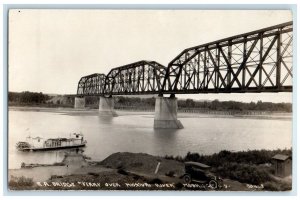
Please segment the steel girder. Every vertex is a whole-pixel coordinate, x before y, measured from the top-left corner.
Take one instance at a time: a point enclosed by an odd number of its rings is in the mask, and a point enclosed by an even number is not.
[[[169,63],[163,86],[163,93],[228,93],[233,92],[237,93],[244,92],[273,92],[292,91],[292,42],[293,38],[292,31],[293,31],[292,22],[286,23],[251,32],[239,35],[186,49],[182,52]]]
[[[105,77],[105,75],[103,74],[95,73],[81,78],[78,83],[77,94],[79,96],[88,96],[101,95],[103,92]]]
[[[105,79],[105,83],[103,93],[105,95],[127,95],[148,94],[155,94],[159,93],[162,89],[162,85],[166,72],[166,67],[154,61],[146,61],[141,61],[125,65],[120,67],[114,68],[108,73]]]

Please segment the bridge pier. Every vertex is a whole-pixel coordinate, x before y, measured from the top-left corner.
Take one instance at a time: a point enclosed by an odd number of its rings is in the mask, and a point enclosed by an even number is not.
[[[114,99],[111,97],[104,97],[100,96],[99,105],[99,113],[100,115],[109,116],[117,117],[118,116],[115,110],[114,109]]]
[[[172,94],[170,98],[161,96],[156,97],[155,108],[154,127],[156,129],[179,129],[183,128],[183,127],[182,123],[178,120],[177,119],[177,107],[178,109],[177,102],[177,98],[174,97],[176,96]]]
[[[75,97],[75,101],[74,106],[75,109],[84,109],[85,107],[85,97]]]

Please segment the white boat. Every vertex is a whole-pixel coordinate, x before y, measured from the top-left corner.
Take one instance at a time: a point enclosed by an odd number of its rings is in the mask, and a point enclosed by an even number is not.
[[[74,137],[66,138],[51,138],[44,140],[44,139],[40,137],[30,138],[32,137],[27,137],[26,141],[21,141],[16,144],[16,148],[20,151],[40,151],[55,150],[62,149],[75,148],[84,147],[87,143],[82,134],[73,133]]]

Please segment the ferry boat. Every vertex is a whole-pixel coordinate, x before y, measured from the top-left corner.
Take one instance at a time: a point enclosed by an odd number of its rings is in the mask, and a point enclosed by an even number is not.
[[[21,141],[16,144],[16,148],[20,151],[40,151],[55,150],[62,149],[75,148],[84,147],[87,143],[82,134],[73,133],[74,137],[66,138],[51,138],[44,140],[43,138],[39,137],[31,138],[30,136],[26,138],[26,141]]]

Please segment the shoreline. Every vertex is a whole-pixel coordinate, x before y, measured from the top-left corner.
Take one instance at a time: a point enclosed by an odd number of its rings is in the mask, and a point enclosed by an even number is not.
[[[193,161],[193,155],[198,155],[194,153],[187,154],[186,158],[169,156],[155,156],[143,153],[138,153],[120,152],[112,154],[101,161],[91,161],[82,154],[72,153],[66,154],[64,160],[60,163],[54,163],[50,165],[28,164],[24,167],[20,169],[9,170],[9,188],[13,190],[75,190],[174,190],[183,190],[242,191],[285,191],[290,189],[292,183],[291,177],[282,178],[276,177],[272,174],[272,165],[268,160],[277,152],[288,152],[292,150],[278,150],[276,151],[268,151],[269,158],[261,164],[252,163],[246,159],[239,164],[230,160],[231,158],[227,156],[227,164],[215,166],[213,164],[210,172],[215,176],[222,176],[222,187],[215,188],[203,187],[198,183],[193,183],[186,185],[182,177],[186,173],[184,169],[185,161]],[[238,177],[235,178],[231,175],[225,175],[227,173],[234,173],[227,170],[226,165],[237,165],[239,170],[246,171],[250,169],[254,170],[253,177]],[[227,151],[222,151],[217,154],[206,156],[206,161],[201,163],[209,164],[209,160],[216,156],[222,156]],[[255,151],[232,153],[232,157],[240,154],[244,157],[251,157]],[[260,182],[250,182],[257,173],[263,177],[267,176],[270,178],[259,178]],[[219,168],[223,168],[224,174]],[[262,149],[259,153],[264,154]],[[170,187],[163,187],[167,184]],[[146,183],[147,187],[144,187]]]
[[[223,114],[217,113],[219,112],[204,113],[182,112],[178,111],[178,118],[201,118],[205,117],[212,118],[233,118],[248,119],[252,119],[285,120],[292,120],[293,113],[285,113],[275,112],[271,114],[251,114],[253,115],[239,113],[235,114],[230,114],[230,111],[226,112],[222,111]],[[62,107],[52,108],[45,107],[17,106],[9,106],[7,111],[20,111],[47,112],[58,113],[66,115],[83,115],[98,116],[98,109],[89,109],[91,108],[79,109]],[[149,115],[154,116],[154,111],[131,110],[119,109],[121,110],[115,109],[119,116],[130,115]]]

